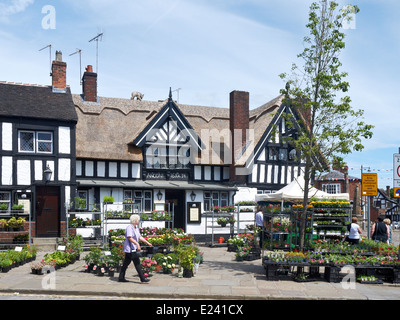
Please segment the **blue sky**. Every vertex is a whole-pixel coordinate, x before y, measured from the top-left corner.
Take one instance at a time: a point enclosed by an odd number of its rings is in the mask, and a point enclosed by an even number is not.
[[[142,91],[145,100],[166,99],[170,86],[174,91],[174,98],[185,104],[229,107],[229,93],[233,90],[244,90],[250,92],[250,108],[255,108],[276,97],[284,84],[278,75],[289,71],[298,54],[303,50],[303,37],[306,36],[309,6],[313,1],[301,0],[121,0],[4,0],[0,2],[0,80],[27,83],[50,84],[49,50],[38,51],[48,44],[52,44],[52,60],[57,49],[63,52],[63,60],[67,62],[67,81],[73,93],[81,93],[78,55],[69,56],[78,49],[82,49],[82,69],[90,63],[96,69],[96,44],[88,41],[102,31],[105,35],[99,43],[99,57],[98,72],[99,96],[129,98],[132,91]],[[361,166],[378,173],[379,188],[393,184],[393,154],[398,152],[400,145],[398,130],[399,126],[399,103],[397,97],[399,82],[400,23],[398,17],[400,10],[400,2],[393,0],[356,0],[352,2],[338,1],[340,5],[357,4],[361,10],[355,21],[355,28],[346,30],[346,48],[340,57],[351,87],[349,92],[354,108],[365,110],[365,122],[375,125],[373,139],[365,142],[365,150],[346,156],[350,175],[360,178]],[[55,29],[43,28],[43,20],[47,21],[48,11],[43,9],[50,4],[55,10]]]

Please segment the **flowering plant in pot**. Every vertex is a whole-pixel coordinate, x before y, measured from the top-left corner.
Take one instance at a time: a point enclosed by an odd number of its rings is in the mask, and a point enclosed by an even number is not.
[[[219,217],[216,222],[223,227],[227,225],[228,221],[228,219],[223,217]]]
[[[164,273],[172,273],[172,272],[176,266],[173,260],[173,257],[169,255],[165,255],[167,256],[163,256],[160,260],[160,264]]]
[[[154,271],[157,264],[157,261],[153,260],[149,258],[142,258],[141,263],[141,267],[143,271],[143,273],[146,278],[150,276],[150,274]]]

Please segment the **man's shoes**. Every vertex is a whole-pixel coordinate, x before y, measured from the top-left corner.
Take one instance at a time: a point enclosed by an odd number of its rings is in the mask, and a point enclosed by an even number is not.
[[[144,279],[140,281],[144,283],[150,282],[151,281],[147,278]]]
[[[118,279],[118,282],[130,282],[128,280],[124,279]]]

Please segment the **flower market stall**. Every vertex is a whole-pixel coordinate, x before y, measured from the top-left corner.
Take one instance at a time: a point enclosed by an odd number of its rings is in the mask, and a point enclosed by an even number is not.
[[[289,275],[292,279],[299,280],[326,280],[330,282],[341,282],[344,276],[341,272],[344,267],[354,270],[353,276],[357,279],[376,279],[378,284],[385,280],[392,283],[400,283],[400,269],[399,250],[398,246],[391,245],[384,243],[379,243],[369,240],[364,240],[357,244],[351,244],[337,240],[319,240],[314,242],[308,250],[300,252],[269,251],[263,258],[263,264],[266,270],[267,280],[277,280]],[[308,268],[309,272],[304,272],[304,268]]]

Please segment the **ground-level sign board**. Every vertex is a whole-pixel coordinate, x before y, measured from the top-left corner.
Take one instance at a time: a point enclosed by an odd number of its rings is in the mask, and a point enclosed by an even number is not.
[[[377,173],[362,173],[362,195],[365,196],[376,196],[377,194]]]

